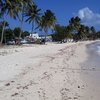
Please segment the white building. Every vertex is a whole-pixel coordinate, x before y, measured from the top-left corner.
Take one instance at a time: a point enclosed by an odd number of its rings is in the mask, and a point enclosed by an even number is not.
[[[29,35],[31,36],[31,37],[35,39],[40,39],[41,37],[40,38],[38,33],[34,33]]]

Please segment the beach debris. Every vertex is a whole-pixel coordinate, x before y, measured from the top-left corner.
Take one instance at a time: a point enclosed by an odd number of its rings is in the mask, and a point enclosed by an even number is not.
[[[40,93],[40,91],[37,92]]]
[[[18,66],[18,64],[15,65]]]
[[[5,86],[10,86],[10,83],[6,83],[8,84],[5,84]]]
[[[18,86],[20,87],[15,87],[18,89],[22,88],[22,86]]]
[[[66,88],[62,88],[60,91],[62,99],[63,100],[68,100],[69,97],[68,96],[69,89]]]
[[[72,99],[72,97],[68,97],[68,99]]]
[[[18,50],[15,50],[15,52],[18,52]]]
[[[95,68],[91,68],[94,70],[95,70]]]
[[[10,96],[15,96],[19,94],[17,93],[15,93]]]
[[[80,88],[80,86],[77,87]]]
[[[74,99],[78,99],[78,97],[74,97]]]
[[[28,89],[28,86],[24,86],[23,89]]]
[[[16,81],[11,81],[13,83]]]

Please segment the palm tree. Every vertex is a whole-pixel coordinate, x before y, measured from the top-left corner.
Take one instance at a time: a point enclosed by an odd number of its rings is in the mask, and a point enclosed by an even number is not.
[[[93,41],[96,37],[96,31],[94,26],[90,27],[90,29],[91,39],[93,39]]]
[[[94,27],[93,25],[90,29],[92,34],[95,34],[96,32],[95,28]]]
[[[46,10],[46,11],[42,17],[41,18],[40,25],[40,29],[43,30],[44,30],[45,34],[45,42],[46,40],[46,39],[48,32],[49,27],[50,29],[54,29],[56,21],[56,17],[55,17],[53,12],[50,10]]]
[[[78,31],[80,27],[81,23],[80,21],[82,20],[77,16],[76,17],[72,17],[69,22],[69,26],[71,26],[73,30],[77,30]]]
[[[5,20],[8,14],[13,18],[16,19],[17,16],[18,18],[19,7],[17,6],[18,2],[17,1],[19,0],[5,0],[2,2],[0,2],[0,6],[1,10],[0,12],[3,20],[4,22],[2,31],[0,44],[2,44],[3,40],[4,30],[5,30],[5,26],[6,22],[5,24],[6,21]]]
[[[86,40],[88,37],[88,33],[87,26],[83,25],[81,25],[79,31],[77,35],[78,36],[80,40]]]
[[[21,18],[19,18],[19,20],[21,23],[20,29],[21,29],[19,36],[19,40],[21,38],[23,25],[24,21],[24,19],[25,15],[24,17],[25,11],[29,5],[34,3],[33,0],[20,0],[20,4],[19,5],[21,9]]]
[[[40,20],[41,11],[40,13],[41,9],[38,9],[37,5],[33,4],[31,5],[30,5],[28,9],[26,11],[25,16],[28,17],[26,21],[27,22],[28,20],[29,24],[32,23],[32,28],[31,35],[33,32],[35,24],[39,24]]]

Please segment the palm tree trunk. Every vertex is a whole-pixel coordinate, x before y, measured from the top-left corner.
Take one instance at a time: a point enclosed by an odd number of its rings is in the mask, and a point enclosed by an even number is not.
[[[34,20],[32,23],[32,27],[31,36],[33,34],[34,26]]]
[[[0,45],[2,45],[4,35],[5,25],[5,20],[4,23],[2,31],[1,38]]]
[[[24,20],[24,5],[22,9],[22,14],[21,25],[20,29],[19,40],[20,40],[22,33],[23,24]]]
[[[20,40],[22,33],[23,23],[23,19],[21,22],[20,32],[19,36],[19,40]]]
[[[4,37],[5,43],[6,46],[6,33]]]
[[[47,39],[47,33],[48,35],[47,30],[48,29],[44,29],[45,33],[45,43]]]

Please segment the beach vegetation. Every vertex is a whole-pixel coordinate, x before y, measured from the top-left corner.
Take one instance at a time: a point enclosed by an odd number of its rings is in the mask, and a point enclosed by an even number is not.
[[[54,34],[52,34],[53,41],[61,41],[61,44],[63,40],[68,39],[74,39],[72,40],[77,41],[92,40],[99,39],[100,37],[100,32],[96,32],[95,28],[93,26],[91,27],[87,26],[82,24],[81,20],[77,15],[76,17],[72,17],[69,21],[69,24],[66,26],[56,25]]]

